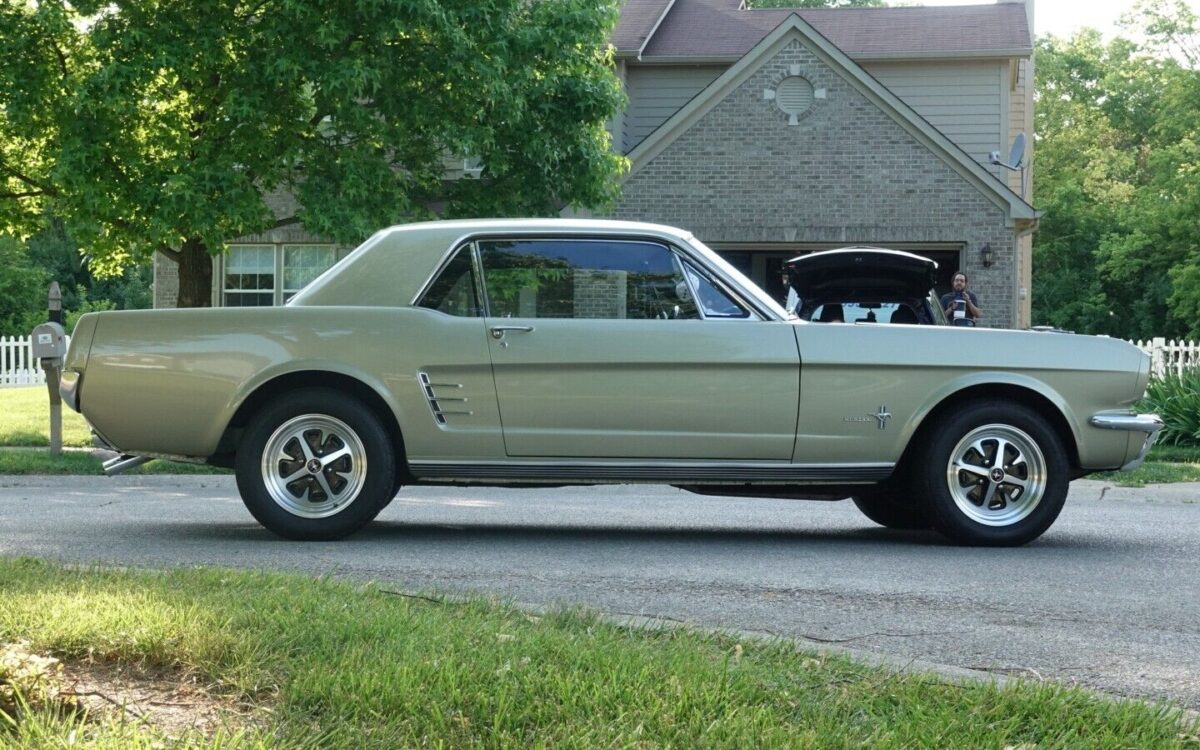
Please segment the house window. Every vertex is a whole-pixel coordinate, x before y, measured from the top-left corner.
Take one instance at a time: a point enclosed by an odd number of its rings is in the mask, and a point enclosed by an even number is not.
[[[224,305],[229,307],[252,306],[269,306],[274,304],[275,278],[275,248],[271,245],[231,245],[225,266]]]
[[[252,306],[270,306],[284,303],[336,262],[339,253],[333,245],[316,245],[232,244],[223,264],[222,304],[229,307]]]
[[[283,278],[282,301],[287,302],[292,296],[326,270],[336,261],[335,248],[331,246],[309,245],[284,245],[282,249],[283,255]]]

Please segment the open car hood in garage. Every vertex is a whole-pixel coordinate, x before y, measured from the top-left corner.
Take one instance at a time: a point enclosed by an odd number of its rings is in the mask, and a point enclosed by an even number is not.
[[[868,247],[849,247],[813,253],[791,259],[785,266],[792,287],[802,299],[905,298],[923,298],[935,284],[937,263],[927,258],[902,251]]]

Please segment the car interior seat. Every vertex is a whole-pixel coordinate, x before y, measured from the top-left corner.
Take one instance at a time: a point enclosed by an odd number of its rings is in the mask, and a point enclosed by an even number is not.
[[[918,317],[914,310],[909,305],[899,305],[893,312],[890,319],[890,323],[901,324],[918,324]]]
[[[828,304],[823,306],[821,312],[815,321],[827,323],[834,322],[844,322],[844,317],[842,305],[838,303]]]

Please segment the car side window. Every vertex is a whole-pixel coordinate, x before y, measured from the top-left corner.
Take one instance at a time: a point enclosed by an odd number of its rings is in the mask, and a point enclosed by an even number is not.
[[[663,244],[645,241],[594,239],[480,240],[479,248],[490,315],[496,317],[598,319],[698,319],[700,315],[679,261],[673,252]]]
[[[429,287],[419,303],[418,306],[461,317],[481,317],[482,311],[478,298],[470,245],[460,249]]]

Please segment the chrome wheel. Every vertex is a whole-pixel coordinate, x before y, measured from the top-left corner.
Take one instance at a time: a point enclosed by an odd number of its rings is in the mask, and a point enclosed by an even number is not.
[[[970,431],[959,441],[951,452],[946,474],[949,491],[958,509],[969,519],[984,525],[998,527],[1014,525],[1026,518],[1035,510],[1045,494],[1047,486],[1047,462],[1037,442],[1022,430],[1003,424],[985,424]]]
[[[304,518],[325,518],[340,512],[356,499],[362,487],[367,471],[366,450],[358,434],[345,423],[331,416],[320,414],[303,414],[286,421],[271,433],[262,452],[261,473],[267,491],[276,504],[289,513]]]

